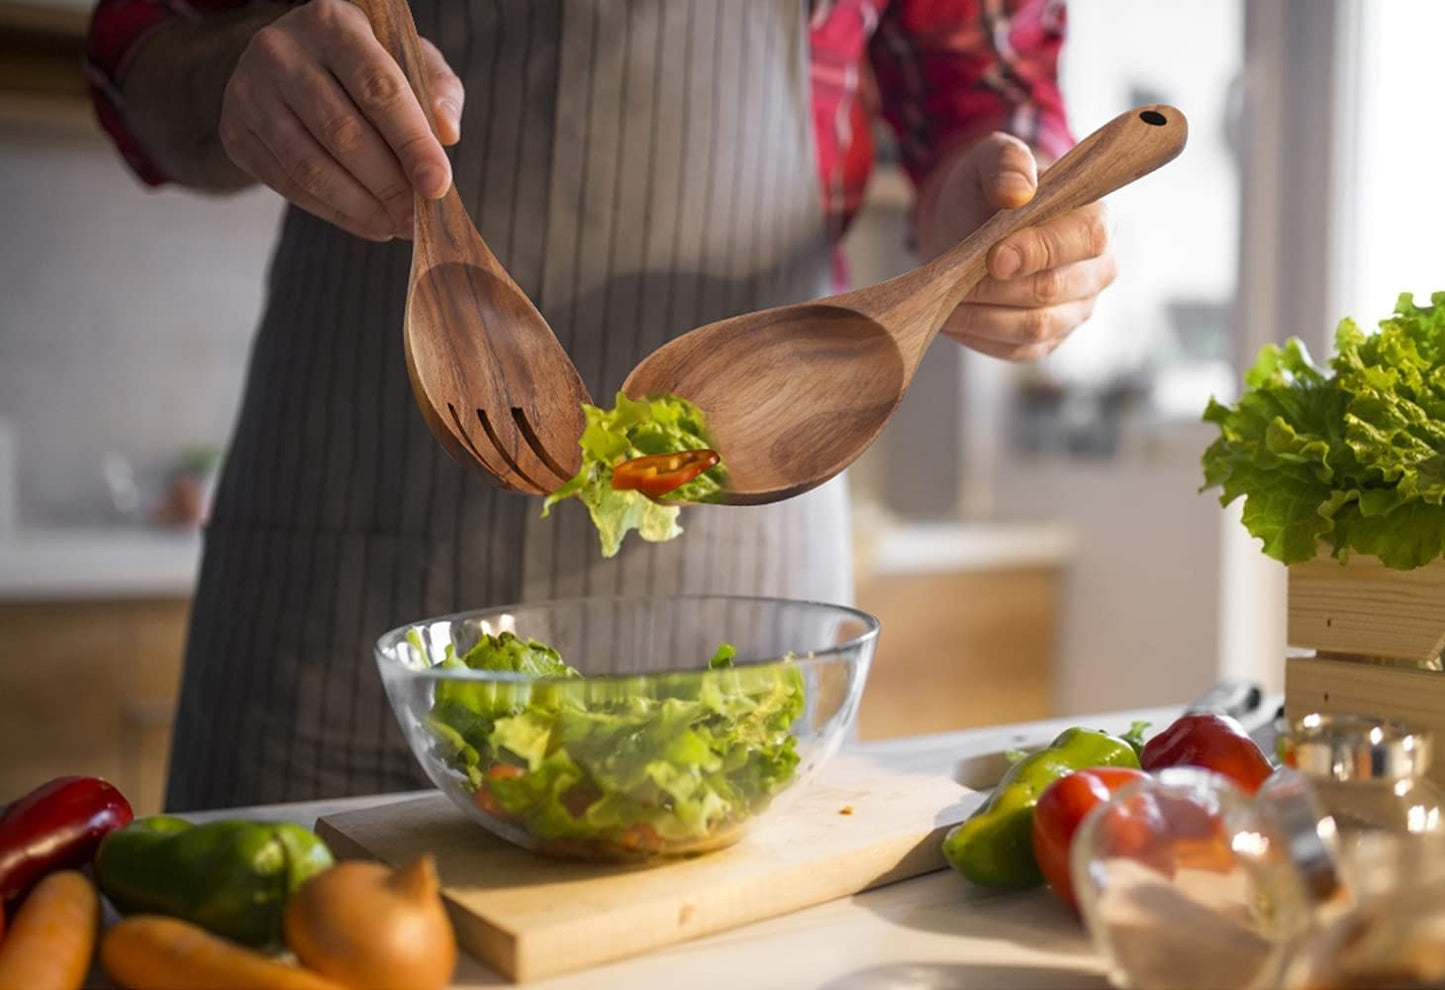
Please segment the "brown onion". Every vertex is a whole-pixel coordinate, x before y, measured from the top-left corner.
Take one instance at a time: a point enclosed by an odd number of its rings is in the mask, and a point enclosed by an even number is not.
[[[304,966],[351,987],[405,987],[425,990],[446,988],[454,971],[457,951],[454,934],[441,899],[434,861],[428,854],[395,871],[377,862],[347,861],[308,880],[288,903],[283,923],[286,942]]]

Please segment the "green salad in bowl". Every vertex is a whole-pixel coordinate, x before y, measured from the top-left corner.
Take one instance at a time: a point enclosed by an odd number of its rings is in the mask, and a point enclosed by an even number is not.
[[[472,817],[498,835],[527,848],[554,855],[606,860],[694,854],[728,845],[820,766],[842,741],[857,709],[878,629],[877,619],[852,609],[804,602],[707,596],[583,599],[474,612],[412,624],[382,636],[376,651],[389,698],[414,753],[432,780]]]

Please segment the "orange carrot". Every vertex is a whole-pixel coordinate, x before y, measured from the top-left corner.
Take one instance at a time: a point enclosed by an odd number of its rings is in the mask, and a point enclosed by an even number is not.
[[[99,920],[99,897],[86,876],[76,871],[59,871],[48,876],[39,883],[22,903],[0,948],[0,990],[74,990],[82,985],[88,972]]]
[[[166,917],[138,915],[122,920],[107,931],[101,941],[100,956],[104,968],[117,983],[133,990],[338,990],[339,985],[315,973],[283,963],[219,937],[185,921]]]

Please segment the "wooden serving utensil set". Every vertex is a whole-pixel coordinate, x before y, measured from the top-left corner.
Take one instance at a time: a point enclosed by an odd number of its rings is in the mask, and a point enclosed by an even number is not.
[[[844,470],[876,439],[901,401],[926,350],[952,311],[984,276],[986,254],[1002,238],[1100,199],[1177,157],[1187,141],[1187,120],[1176,108],[1155,104],[1123,113],[1083,140],[1042,175],[1034,199],[1020,208],[1000,211],[965,240],[931,262],[881,284],[831,297],[740,315],[694,329],[651,353],[628,375],[622,390],[635,399],[669,393],[690,400],[703,411],[729,474],[724,502],[755,505],[788,498],[820,485]],[[592,401],[573,363],[543,318],[483,241],[453,186],[440,201],[417,198],[414,246],[404,330],[409,374],[419,406],[433,435],[457,461],[484,469],[501,487],[539,495],[553,492],[581,466],[577,442],[586,423],[581,406]],[[406,0],[359,0],[383,45],[395,56],[430,116],[419,39]]]

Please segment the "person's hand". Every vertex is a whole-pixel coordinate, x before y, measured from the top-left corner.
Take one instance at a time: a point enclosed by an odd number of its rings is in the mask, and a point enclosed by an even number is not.
[[[1044,224],[1016,232],[990,249],[986,261],[988,273],[949,318],[941,332],[982,353],[1011,361],[1034,360],[1054,351],[1092,312],[1096,297],[1116,278],[1116,264],[1109,250],[1105,207],[1096,202]],[[1028,146],[1011,136],[995,132],[957,155],[937,181],[930,183],[920,208],[918,232],[921,250],[932,258],[973,232],[1000,208],[1019,208],[1031,199],[1037,186],[1037,164]]]
[[[419,101],[396,62],[377,40],[365,13],[347,0],[310,0],[258,30],[244,50],[225,88],[217,131],[226,154],[238,167],[298,206],[358,236],[379,241],[411,236],[415,193],[438,199],[451,185],[451,166],[442,146],[459,140],[464,88],[436,48],[424,39],[422,45],[440,141],[433,133]]]

